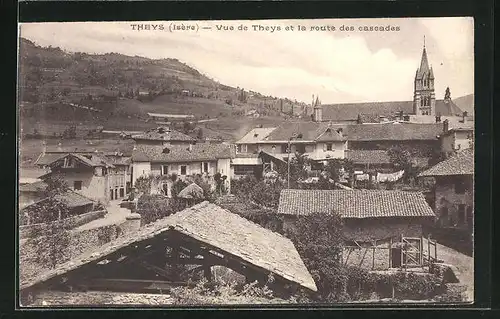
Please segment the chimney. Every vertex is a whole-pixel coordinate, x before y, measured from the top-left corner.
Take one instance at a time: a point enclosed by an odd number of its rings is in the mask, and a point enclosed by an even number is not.
[[[444,122],[443,120],[443,132],[447,132],[449,129],[449,122],[447,118]]]
[[[463,119],[462,120],[463,123],[466,123],[467,113],[468,115],[467,111],[464,111],[462,115]]]
[[[193,144],[189,144],[188,149],[190,151],[192,151]]]
[[[126,216],[126,221],[121,224],[120,227],[125,235],[126,234],[127,234],[135,232],[141,227],[141,215],[137,213],[130,213],[132,214]]]
[[[402,122],[404,120],[403,115],[403,111],[399,111],[399,118]]]

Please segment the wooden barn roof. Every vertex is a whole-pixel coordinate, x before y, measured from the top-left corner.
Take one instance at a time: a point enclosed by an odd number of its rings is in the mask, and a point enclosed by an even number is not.
[[[196,205],[147,225],[134,232],[125,235],[96,249],[84,253],[78,257],[36,277],[27,279],[20,283],[21,290],[35,286],[79,268],[85,265],[108,258],[112,255],[119,255],[132,246],[136,246],[169,231],[176,231],[206,245],[215,247],[225,253],[239,258],[265,272],[271,272],[287,280],[298,284],[313,291],[317,290],[315,283],[291,241],[285,237],[260,226],[209,202],[203,202]]]
[[[337,212],[344,218],[376,218],[399,217],[434,217],[435,215],[430,207],[427,203],[423,194],[419,192],[393,191],[381,190],[293,190],[283,190],[280,195],[278,214],[293,215],[308,215],[315,212],[328,214],[333,212]]]

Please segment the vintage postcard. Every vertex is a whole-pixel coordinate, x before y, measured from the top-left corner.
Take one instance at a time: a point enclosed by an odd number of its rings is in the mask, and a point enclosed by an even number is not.
[[[167,307],[239,305],[341,305],[347,303],[426,304],[471,303],[474,299],[473,241],[474,237],[474,28],[473,17],[438,18],[95,22],[81,23],[20,23],[19,32],[18,110],[19,114],[19,301],[22,307],[45,307],[156,306]]]

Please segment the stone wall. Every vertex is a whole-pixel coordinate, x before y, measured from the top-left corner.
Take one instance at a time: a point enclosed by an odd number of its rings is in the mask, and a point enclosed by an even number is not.
[[[62,228],[69,229],[77,227],[87,223],[94,220],[104,217],[106,213],[106,210],[101,210],[83,214],[76,216],[70,217],[63,220],[50,223],[42,223],[29,225],[19,226],[19,238],[23,239],[32,237],[39,233],[46,231],[49,227],[53,225],[57,225]]]
[[[88,250],[92,250],[109,242],[124,234],[121,228],[123,225],[110,225],[102,227],[79,232],[71,231],[69,238],[69,244],[65,247],[56,247],[53,249],[59,249],[63,252],[63,256],[56,263],[61,264],[79,255]],[[42,264],[37,260],[37,256],[46,252],[40,251],[39,242],[44,240],[43,236],[39,237],[22,239],[19,243],[19,260],[20,280],[23,281],[27,278],[36,276],[45,271],[49,270],[49,266]]]

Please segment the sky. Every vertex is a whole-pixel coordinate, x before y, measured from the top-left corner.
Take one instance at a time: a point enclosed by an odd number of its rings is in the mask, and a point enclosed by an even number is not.
[[[401,101],[413,99],[413,80],[420,63],[425,37],[425,45],[429,61],[434,70],[436,99],[442,99],[446,88],[450,88],[452,98],[474,93],[474,65],[473,18],[469,17],[442,18],[341,19],[224,21],[187,21],[48,23],[25,23],[20,25],[20,35],[42,46],[54,46],[71,52],[104,53],[111,52],[155,58],[176,58],[223,84],[255,91],[267,95],[298,100],[309,103],[314,95],[319,95],[322,104],[379,101]],[[359,31],[360,27],[387,27],[388,31]],[[132,24],[150,25],[150,29],[134,30]],[[196,30],[176,30],[172,27],[189,26]],[[218,30],[217,26],[231,27],[235,30]],[[253,30],[258,25],[269,28],[262,30]],[[238,30],[240,26],[246,26],[248,30]],[[157,25],[156,30],[151,25]]]

